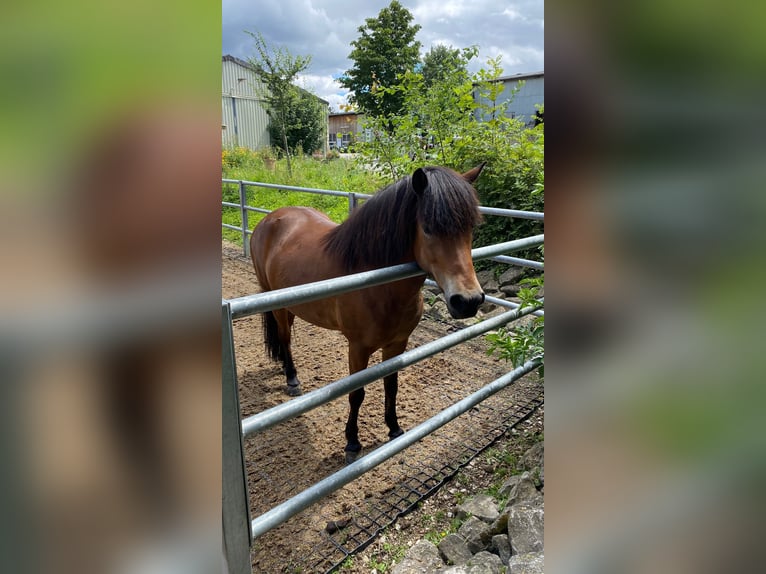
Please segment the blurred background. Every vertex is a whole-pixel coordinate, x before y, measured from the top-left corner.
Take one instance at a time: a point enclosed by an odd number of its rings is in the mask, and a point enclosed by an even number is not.
[[[2,520],[0,558],[4,572],[209,572],[220,568],[220,187],[220,126],[217,94],[220,83],[220,7],[217,3],[53,1],[12,2],[5,2],[0,27],[0,320],[0,379],[3,391]]]
[[[546,445],[548,480],[546,484],[546,572],[740,572],[757,570],[764,496],[765,379],[763,282],[766,126],[766,42],[758,29],[766,14],[763,3],[663,2],[618,3],[568,2],[546,2],[547,117],[546,256],[547,260]]]

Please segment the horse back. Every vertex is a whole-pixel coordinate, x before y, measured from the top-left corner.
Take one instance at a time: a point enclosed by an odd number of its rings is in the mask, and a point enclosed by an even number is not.
[[[256,227],[250,239],[251,255],[259,283],[264,290],[278,289],[328,278],[342,274],[324,254],[322,240],[326,234],[336,226],[326,215],[314,209],[302,207],[283,207],[268,214]]]

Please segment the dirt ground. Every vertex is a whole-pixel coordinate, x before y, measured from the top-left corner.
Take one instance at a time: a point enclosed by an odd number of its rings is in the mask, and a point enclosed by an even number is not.
[[[353,517],[370,501],[401,483],[410,469],[409,461],[435,458],[454,448],[449,435],[458,440],[472,428],[485,423],[474,417],[474,411],[501,410],[539,387],[535,381],[526,377],[514,385],[514,391],[484,409],[484,404],[443,427],[442,437],[428,437],[256,540],[253,549],[253,572],[304,572],[324,571],[310,566],[312,560],[306,559],[318,548],[318,538],[328,522]],[[347,415],[347,399],[344,397],[248,439],[245,445],[252,517],[257,516],[343,467],[345,441],[343,432]],[[506,364],[486,355],[484,342],[478,338],[401,371],[398,410],[400,423],[405,432],[508,371]],[[234,334],[242,416],[246,417],[288,400],[284,391],[285,381],[280,366],[269,360],[263,346],[260,315],[234,321]],[[340,333],[324,330],[296,318],[292,352],[305,393],[347,375],[347,343]],[[241,247],[223,242],[222,297],[233,298],[259,292],[251,262],[243,257]],[[368,385],[359,423],[363,454],[386,442],[388,430],[383,420],[383,384],[379,381]],[[452,330],[449,325],[424,319],[410,338],[408,349],[433,340]],[[380,361],[379,351],[370,364]]]

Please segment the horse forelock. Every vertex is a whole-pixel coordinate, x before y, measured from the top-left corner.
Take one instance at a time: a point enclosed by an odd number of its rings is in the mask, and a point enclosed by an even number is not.
[[[443,237],[466,234],[471,232],[473,228],[481,222],[478,199],[474,188],[462,176],[449,169],[435,166],[423,168],[428,177],[429,183],[418,203],[418,221],[425,232],[431,235]]]
[[[392,265],[403,261],[410,252],[414,242],[418,222],[425,232],[432,235],[444,237],[469,233],[481,220],[477,198],[472,186],[457,173],[443,167],[427,167],[428,186],[419,196],[413,189],[411,176],[406,177],[379,191],[356,211],[342,224],[331,231],[325,239],[325,250],[339,257],[348,271]]]

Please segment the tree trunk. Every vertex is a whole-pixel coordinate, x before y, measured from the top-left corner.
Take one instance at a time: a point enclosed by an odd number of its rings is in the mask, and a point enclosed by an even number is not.
[[[283,122],[283,143],[287,161],[288,174],[292,177],[291,162],[291,157],[288,146],[286,134],[286,127]]]

